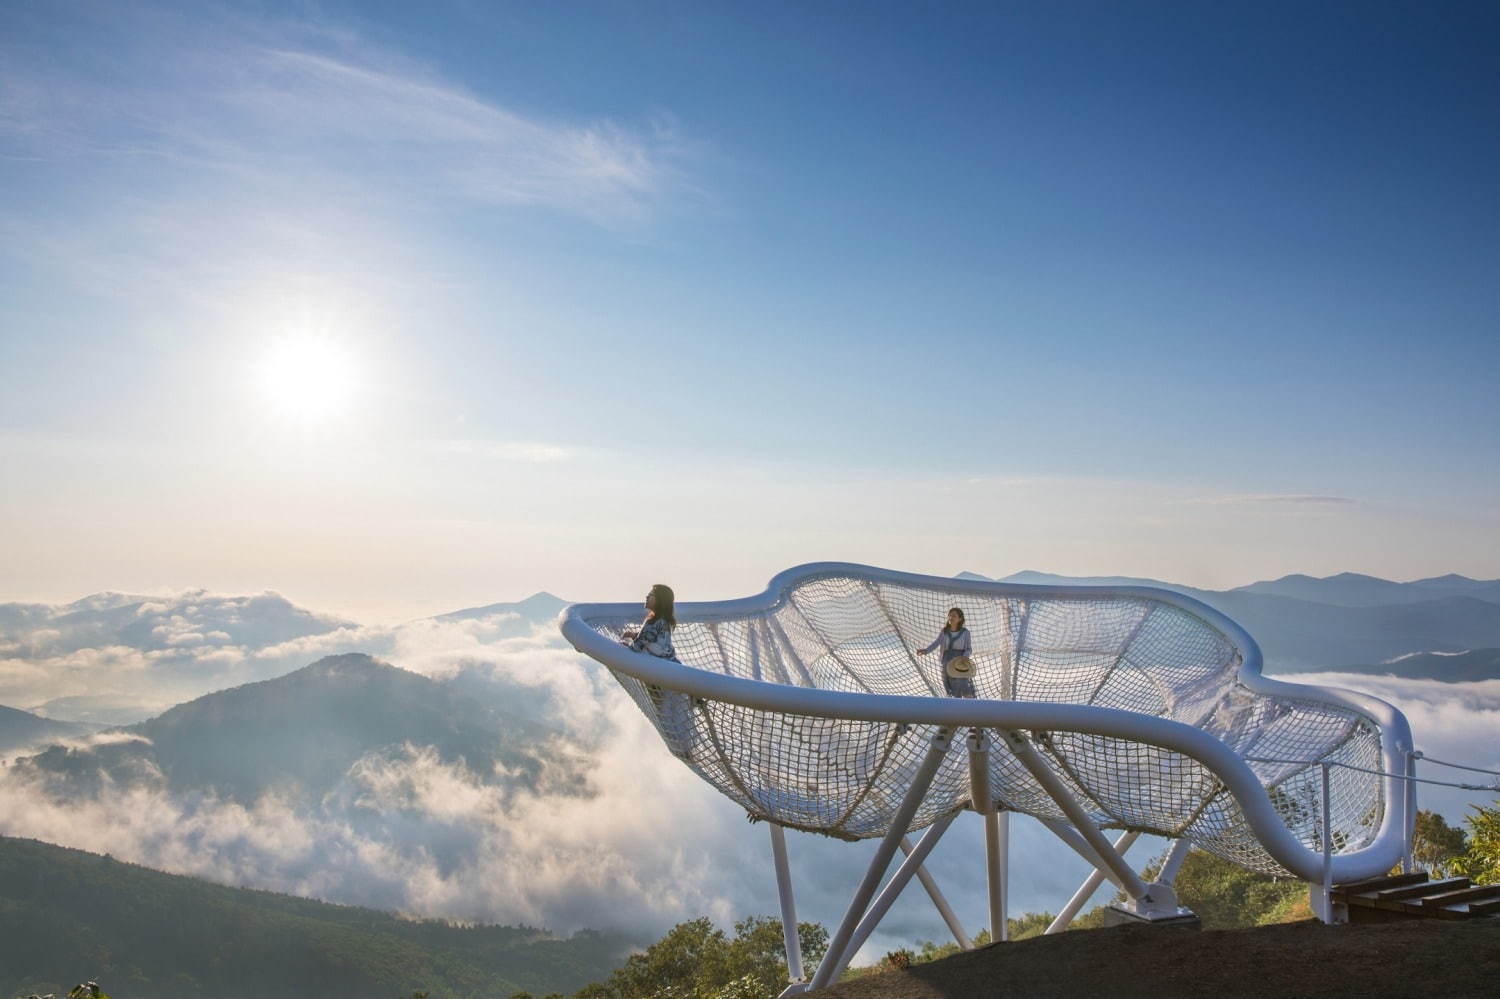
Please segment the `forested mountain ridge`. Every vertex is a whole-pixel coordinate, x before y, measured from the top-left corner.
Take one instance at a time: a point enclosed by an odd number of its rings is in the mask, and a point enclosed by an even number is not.
[[[97,726],[70,722],[61,722],[41,717],[26,711],[0,705],[0,754],[67,739],[86,735],[96,730]]]
[[[284,676],[212,693],[177,706],[150,720],[118,730],[122,740],[79,749],[60,745],[16,764],[45,776],[61,790],[89,793],[99,780],[163,782],[172,791],[207,791],[248,804],[270,791],[314,802],[335,788],[357,761],[403,745],[430,747],[445,761],[465,760],[476,766],[503,765],[516,781],[533,785],[547,768],[557,771],[560,756],[548,752],[551,729],[519,715],[502,712],[441,682],[358,654],[327,657]]]
[[[99,980],[116,999],[147,995],[156,999],[258,999],[270,995],[396,996],[424,990],[433,999],[478,999],[521,992],[569,992],[604,976],[622,961],[632,942],[621,934],[583,931],[565,939],[525,926],[457,926],[439,921],[416,921],[369,909],[335,905],[274,893],[226,887],[31,840],[0,838],[0,996],[67,992],[67,984],[87,977]]]

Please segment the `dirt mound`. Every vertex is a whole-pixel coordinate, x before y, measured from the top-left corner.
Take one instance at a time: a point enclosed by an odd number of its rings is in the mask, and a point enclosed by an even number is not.
[[[1500,976],[1500,917],[1466,922],[1419,920],[1373,925],[1328,926],[1312,921],[1226,931],[1130,926],[1064,934],[993,945],[908,969],[871,975],[815,994],[833,999],[936,999],[940,997],[1152,997],[1202,996],[1220,999],[1243,997],[1495,996]]]

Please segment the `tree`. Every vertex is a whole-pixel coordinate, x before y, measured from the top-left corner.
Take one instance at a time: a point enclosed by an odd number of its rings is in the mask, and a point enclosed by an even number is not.
[[[624,999],[647,999],[666,989],[695,990],[698,984],[701,970],[723,963],[727,942],[724,933],[704,917],[676,925],[661,939],[641,953],[631,955],[622,967],[611,974],[607,984],[613,992]]]
[[[1455,870],[1454,863],[1468,852],[1469,844],[1464,828],[1449,825],[1439,813],[1419,809],[1415,819],[1412,852],[1413,860],[1420,867],[1431,870],[1438,877],[1448,876]]]
[[[720,986],[750,978],[768,994],[775,995],[785,987],[789,976],[782,921],[767,917],[748,917],[735,924],[735,937],[729,943],[722,966],[714,976]],[[827,949],[828,933],[820,924],[800,923],[798,929],[804,970],[814,969]]]
[[[732,939],[706,918],[680,923],[642,953],[631,955],[604,985],[592,985],[576,994],[574,999],[604,999],[605,995],[622,999],[736,999],[740,996],[777,995],[789,980],[781,921],[766,917],[749,917],[737,923]],[[827,949],[828,931],[819,924],[803,923],[797,928],[805,969],[815,967]]]
[[[1469,827],[1467,852],[1461,857],[1454,859],[1453,866],[1455,872],[1468,877],[1477,884],[1491,884],[1500,883],[1500,805],[1492,806],[1472,806],[1472,814],[1466,817],[1466,823]]]
[[[1248,870],[1215,855],[1196,849],[1187,854],[1173,885],[1180,904],[1192,910],[1199,918],[1204,929],[1234,929],[1285,921],[1302,916],[1307,889],[1301,881],[1280,880]],[[1165,859],[1164,854],[1147,865],[1142,878],[1149,883],[1154,880]],[[1090,924],[1078,919],[1074,924],[1080,928],[1092,928],[1102,923],[1102,909],[1098,921]],[[1124,893],[1116,893],[1116,904],[1124,901]]]

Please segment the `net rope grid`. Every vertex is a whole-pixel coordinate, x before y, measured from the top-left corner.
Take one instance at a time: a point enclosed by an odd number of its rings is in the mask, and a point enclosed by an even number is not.
[[[846,563],[814,563],[785,570],[754,598],[678,604],[673,640],[680,663],[633,651],[621,642],[625,628],[642,620],[637,604],[574,604],[561,613],[558,626],[572,646],[607,667],[639,706],[673,754],[757,821],[849,840],[892,836],[950,820],[959,810],[1029,813],[1055,829],[1062,824],[1165,836],[1261,873],[1329,884],[1379,876],[1403,860],[1414,809],[1412,737],[1406,718],[1389,703],[1354,691],[1280,681],[1262,675],[1262,655],[1253,638],[1228,617],[1189,596],[1150,587],[1041,586],[921,575]],[[937,636],[950,607],[962,608],[972,638],[976,699],[946,697],[939,656],[915,654]]]

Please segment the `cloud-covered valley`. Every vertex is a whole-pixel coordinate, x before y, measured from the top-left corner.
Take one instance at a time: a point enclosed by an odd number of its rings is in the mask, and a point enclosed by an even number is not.
[[[140,706],[189,701],[130,728],[83,736],[0,769],[0,834],[32,837],[216,880],[429,916],[547,926],[555,930],[625,927],[649,936],[680,920],[706,914],[725,925],[747,914],[777,911],[766,833],[669,755],[640,712],[608,674],[564,645],[550,623],[559,601],[547,597],[374,629],[299,609],[273,594],[246,598],[190,593],[168,598],[95,597],[64,608],[7,606],[3,665],[7,695],[52,707],[102,691]],[[1435,757],[1500,766],[1500,681],[1453,683],[1363,675],[1311,674],[1296,679],[1358,688],[1393,701],[1409,713],[1419,746]],[[873,848],[796,833],[790,837],[800,916],[835,923]],[[1012,911],[1057,909],[1087,871],[1031,819],[1014,819]],[[979,822],[963,815],[929,864],[964,920],[977,927],[985,913]],[[919,891],[900,901],[871,949],[944,936],[943,926]],[[1459,819],[1473,792],[1428,791],[1423,802]],[[1148,840],[1135,848],[1138,862],[1161,846]]]
[[[543,593],[516,604],[496,605],[395,626],[367,626],[298,607],[274,591],[251,596],[221,595],[199,590],[159,597],[103,592],[66,605],[0,604],[0,703],[25,708],[46,717],[103,724],[129,724],[210,691],[282,675],[326,655],[360,651],[392,661],[416,672],[442,674],[489,661],[555,614],[564,602]]]

